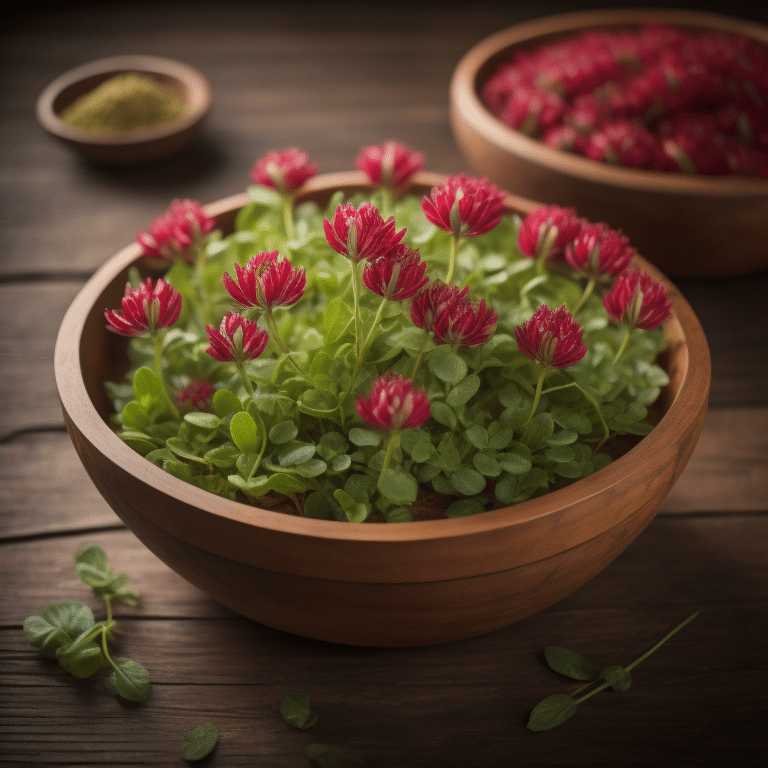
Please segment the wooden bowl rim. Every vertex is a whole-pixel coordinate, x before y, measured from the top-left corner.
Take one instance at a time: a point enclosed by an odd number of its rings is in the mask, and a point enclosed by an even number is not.
[[[507,27],[484,38],[471,47],[458,62],[450,81],[450,97],[454,110],[484,139],[505,152],[520,156],[558,173],[611,187],[630,188],[649,193],[709,197],[763,197],[768,194],[768,179],[758,177],[679,174],[617,166],[553,148],[506,125],[485,106],[479,95],[479,74],[492,58],[503,57],[508,50],[520,45],[530,45],[540,38],[558,38],[590,28],[628,26],[651,20],[706,30],[743,34],[768,45],[768,27],[756,22],[705,11],[667,9],[630,8],[585,10],[550,15]]]
[[[127,266],[140,258],[141,248],[136,242],[118,252],[101,266],[80,290],[65,314],[58,333],[54,355],[54,370],[62,408],[81,435],[109,460],[134,474],[141,482],[210,516],[279,533],[330,541],[365,542],[421,542],[455,539],[478,533],[482,534],[526,523],[584,503],[631,476],[685,436],[706,409],[711,375],[709,351],[703,330],[690,305],[666,276],[639,256],[635,263],[667,286],[673,303],[673,315],[664,323],[671,346],[677,346],[677,362],[685,371],[682,385],[659,424],[637,446],[605,468],[562,489],[525,502],[464,518],[358,525],[334,521],[310,519],[254,507],[209,493],[166,473],[127,446],[102,419],[87,394],[80,361],[82,332],[89,313],[104,310],[94,305],[104,290]],[[310,180],[297,195],[297,203],[314,193],[343,188],[359,191],[372,188],[364,174],[355,171],[319,175]],[[217,216],[236,210],[251,199],[245,192],[205,205],[208,215]],[[412,186],[428,188],[441,184],[447,175],[421,171],[415,178]],[[508,209],[529,212],[540,204],[512,195],[507,198]]]
[[[119,55],[88,62],[63,73],[48,85],[40,94],[36,103],[36,113],[38,121],[47,132],[62,139],[82,145],[110,147],[128,146],[166,138],[183,132],[200,121],[210,109],[212,98],[210,85],[206,77],[194,67],[176,60],[151,55]],[[188,113],[184,116],[161,125],[105,135],[95,134],[87,130],[70,126],[63,122],[54,109],[54,102],[61,92],[84,79],[102,75],[107,76],[129,71],[144,72],[150,74],[159,74],[184,84],[187,101]]]

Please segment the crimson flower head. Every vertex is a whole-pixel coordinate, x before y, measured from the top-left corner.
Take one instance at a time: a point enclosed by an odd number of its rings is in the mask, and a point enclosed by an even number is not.
[[[210,325],[206,326],[206,331],[210,345],[206,351],[213,358],[220,361],[241,364],[247,360],[254,359],[262,354],[269,340],[269,334],[260,328],[256,322],[248,320],[236,312],[232,311],[225,315],[217,329]]]
[[[138,232],[135,239],[142,247],[143,255],[155,258],[170,260],[180,258],[189,263],[194,262],[194,255],[191,248],[202,236],[212,231],[215,226],[215,219],[207,215],[199,202],[187,199],[172,201],[167,211],[153,221],[149,232]]]
[[[457,344],[467,346],[474,346],[485,342],[492,336],[498,321],[498,313],[488,306],[484,300],[477,302],[471,300],[468,295],[469,289],[436,281],[420,291],[413,299],[411,307],[411,316],[414,324],[428,332],[433,332],[435,342],[439,344]]]
[[[582,227],[582,220],[577,216],[574,208],[565,208],[554,205],[538,207],[523,219],[518,234],[518,246],[521,253],[531,258],[542,256],[547,259],[554,258],[562,253],[566,245],[572,241],[579,233]]]
[[[272,151],[257,160],[250,173],[251,179],[257,183],[274,189],[283,194],[291,193],[295,191],[318,172],[318,165],[311,159],[307,153],[295,147],[291,147],[280,151]]]
[[[636,252],[629,244],[628,238],[618,231],[610,228],[601,223],[589,223],[584,225],[574,241],[567,246],[565,252],[565,258],[573,268],[587,275],[618,275],[626,269]]]
[[[370,203],[365,203],[358,209],[351,203],[337,205],[332,221],[324,220],[323,225],[327,241],[334,250],[343,255],[356,264],[365,258],[374,259],[391,255],[405,235],[406,229],[397,232],[394,217],[390,217],[385,221],[376,207]]]
[[[672,305],[665,287],[645,272],[638,269],[632,269],[619,276],[616,280],[610,293],[605,296],[603,301],[606,311],[615,322],[623,321],[632,328],[653,329],[662,323],[670,314]]]
[[[364,172],[368,177],[372,184],[379,185],[393,189],[403,188],[411,179],[426,163],[426,156],[422,153],[413,149],[398,141],[389,140],[380,145],[372,145],[363,148],[357,156],[354,163],[355,168]]]
[[[552,311],[542,303],[528,321],[515,327],[515,334],[519,349],[529,357],[542,365],[561,369],[571,366],[583,358],[587,350],[582,341],[582,329],[564,305]]]
[[[301,298],[306,288],[306,271],[302,268],[294,268],[288,258],[278,259],[278,251],[262,252],[250,258],[245,267],[235,264],[236,280],[226,273],[222,277],[225,288],[236,302],[244,307],[253,307],[263,312],[270,311],[275,307],[292,305]]]
[[[123,336],[132,337],[154,332],[160,328],[169,327],[175,324],[179,317],[182,303],[181,295],[168,283],[159,278],[153,287],[151,278],[148,278],[136,288],[127,283],[120,313],[112,310],[105,310],[105,316],[108,323],[108,329]]]
[[[431,415],[430,402],[425,390],[414,389],[412,381],[390,371],[376,380],[367,399],[361,397],[357,399],[356,405],[358,413],[370,425],[378,428],[396,431],[421,426]]]
[[[192,410],[199,411],[209,410],[212,406],[212,399],[215,392],[214,386],[210,382],[202,380],[192,380],[182,389],[176,395],[176,400],[180,405],[185,406]]]
[[[425,274],[427,264],[420,259],[419,251],[409,249],[407,245],[401,243],[392,254],[372,260],[367,260],[363,273],[362,280],[365,286],[374,293],[385,298],[397,301],[412,297],[416,293],[430,281]]]
[[[438,227],[454,235],[456,239],[462,236],[472,236],[485,233],[497,226],[503,215],[505,193],[486,178],[478,179],[461,174],[446,179],[442,187],[433,188],[430,196],[425,196],[422,201],[422,208],[427,219]]]

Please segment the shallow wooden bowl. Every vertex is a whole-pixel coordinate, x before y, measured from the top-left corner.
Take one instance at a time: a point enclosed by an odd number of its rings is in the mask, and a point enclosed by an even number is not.
[[[700,11],[657,9],[586,10],[550,16],[506,28],[478,42],[461,58],[454,71],[450,86],[451,123],[457,144],[474,171],[487,176],[503,188],[542,202],[575,207],[580,215],[593,221],[604,221],[624,231],[642,255],[672,277],[707,277],[749,273],[768,267],[768,178],[688,175],[619,167],[553,148],[505,125],[482,103],[480,89],[499,63],[509,60],[512,49],[532,47],[593,28],[632,27],[650,19],[696,30],[714,30],[743,34],[768,44],[768,27],[753,22]]]
[[[185,579],[235,611],[270,626],[303,636],[353,645],[403,646],[439,643],[478,635],[510,624],[546,608],[577,589],[609,564],[650,522],[686,464],[699,436],[707,406],[711,364],[705,336],[689,304],[658,270],[640,259],[638,263],[667,285],[674,302],[673,315],[664,323],[668,344],[664,364],[671,380],[661,397],[662,420],[636,447],[607,467],[564,489],[517,505],[464,518],[389,524],[353,524],[302,518],[229,501],[199,489],[164,472],[123,443],[105,422],[111,409],[102,382],[121,379],[128,366],[125,340],[105,330],[104,308],[119,306],[129,265],[142,265],[139,246],[133,243],[106,262],[82,289],[63,318],[55,349],[55,374],[65,420],[74,446],[95,485],[120,518],[149,549]],[[307,184],[299,199],[327,203],[332,191],[370,189],[361,173],[318,176]],[[239,194],[207,207],[224,233],[232,232],[234,215],[249,199]],[[445,177],[423,172],[416,177],[413,192],[424,195]],[[507,209],[525,214],[537,204],[509,195]]]
[[[111,165],[135,165],[158,160],[173,155],[188,145],[197,133],[211,106],[211,90],[207,80],[198,70],[178,61],[153,56],[128,55],[105,58],[82,65],[63,74],[46,87],[37,99],[36,108],[37,121],[48,133],[72,149],[93,160]],[[147,73],[174,90],[187,106],[187,113],[179,119],[158,126],[127,131],[117,134],[101,135],[65,124],[58,115],[77,98],[90,91],[109,78],[124,72]]]

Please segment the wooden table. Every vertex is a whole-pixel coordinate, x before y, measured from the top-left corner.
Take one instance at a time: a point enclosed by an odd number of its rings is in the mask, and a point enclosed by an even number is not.
[[[0,765],[179,766],[183,731],[210,720],[222,736],[209,766],[304,766],[307,743],[351,744],[380,768],[495,766],[757,766],[765,755],[768,616],[768,324],[765,313],[768,273],[723,279],[675,281],[700,317],[711,346],[713,369],[710,409],[692,461],[652,523],[612,565],[570,597],[526,621],[475,639],[418,649],[378,649],[337,646],[285,634],[237,616],[186,583],[142,546],[94,490],[69,441],[57,400],[52,363],[55,337],[64,311],[93,270],[148,225],[177,196],[207,203],[244,190],[252,162],[267,151],[295,144],[307,150],[325,171],[348,170],[359,147],[394,137],[426,152],[432,171],[470,172],[454,144],[448,121],[448,81],[459,55],[482,36],[518,20],[577,6],[566,3],[381,6],[372,14],[355,6],[230,4],[90,4],[47,10],[32,2],[4,21],[2,53],[0,295]],[[48,82],[76,64],[118,53],[145,53],[181,59],[201,69],[213,83],[214,107],[201,137],[189,151],[156,166],[122,169],[89,165],[44,134],[34,120],[34,100]],[[149,703],[132,707],[93,683],[72,678],[25,642],[21,622],[50,602],[79,599],[98,609],[101,602],[75,576],[72,557],[85,542],[97,542],[144,596],[136,608],[117,606],[122,652],[150,669],[155,690]],[[556,643],[579,651],[601,665],[630,663],[680,621],[698,609],[700,616],[635,670],[627,694],[604,692],[585,702],[572,720],[551,732],[533,733],[524,728],[531,708],[548,694],[574,690],[543,663],[543,647]],[[308,693],[321,720],[309,731],[296,730],[282,721],[276,705],[287,688]],[[766,21],[765,10],[729,8],[730,12]]]

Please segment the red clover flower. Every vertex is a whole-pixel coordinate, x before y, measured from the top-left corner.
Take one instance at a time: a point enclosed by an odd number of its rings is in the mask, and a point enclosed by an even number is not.
[[[410,249],[403,243],[391,254],[366,262],[362,278],[363,284],[372,292],[386,299],[397,301],[412,297],[416,293],[430,281],[425,274],[427,264],[421,259],[418,251]]]
[[[192,247],[199,243],[202,236],[212,231],[215,226],[215,219],[207,215],[199,202],[187,199],[172,201],[167,211],[153,221],[149,232],[138,232],[135,240],[141,245],[143,254],[149,257],[170,260],[180,258],[189,263],[194,263],[195,257]]]
[[[561,255],[566,247],[581,231],[583,221],[577,216],[574,208],[565,208],[555,205],[539,206],[523,219],[518,234],[518,247],[521,253],[527,257],[537,259],[537,263],[543,265],[546,260],[554,259]]]
[[[615,282],[612,291],[604,297],[603,304],[609,316],[616,322],[625,322],[629,327],[649,330],[657,327],[670,315],[672,305],[665,287],[654,279],[647,273],[637,269],[632,269],[619,276]]]
[[[318,172],[318,166],[306,152],[295,147],[291,147],[280,151],[272,151],[257,160],[250,173],[252,180],[257,183],[274,189],[283,194],[293,193]]]
[[[431,415],[430,402],[425,390],[413,388],[412,381],[390,371],[376,380],[368,398],[359,397],[356,402],[357,412],[371,426],[392,431],[398,431],[421,426]]]
[[[136,288],[127,283],[120,313],[113,310],[105,310],[105,316],[108,323],[108,329],[120,335],[128,337],[140,336],[146,333],[152,334],[160,328],[169,327],[175,324],[179,317],[182,303],[181,295],[168,283],[159,278],[153,287],[151,278],[148,278]]]
[[[414,174],[426,164],[426,156],[421,152],[417,151],[398,141],[389,140],[380,145],[373,145],[364,147],[357,156],[354,162],[355,168],[365,173],[372,184],[395,190],[401,189],[409,183]]]
[[[203,380],[192,380],[176,394],[176,399],[179,404],[187,407],[195,411],[203,411],[210,410],[212,406],[212,399],[215,392],[214,386],[210,382]]]
[[[571,366],[582,359],[588,350],[582,341],[582,328],[564,305],[552,311],[542,303],[528,321],[515,327],[515,335],[519,349],[530,358],[543,366],[561,369]]]
[[[636,252],[630,245],[627,237],[617,230],[612,229],[602,223],[586,223],[575,239],[566,247],[565,258],[573,268],[585,275],[606,275],[617,276],[626,269]]]
[[[236,302],[243,307],[252,307],[262,312],[270,312],[274,307],[292,305],[301,298],[306,288],[306,271],[302,268],[294,268],[288,258],[278,259],[279,251],[262,252],[250,258],[245,267],[235,264],[236,280],[226,273],[222,277],[225,288]]]
[[[236,312],[232,311],[225,315],[217,329],[210,325],[206,326],[206,331],[210,345],[206,351],[214,359],[225,362],[234,362],[240,366],[247,360],[254,359],[262,354],[269,340],[269,334],[260,328],[257,323],[246,319]]]
[[[324,220],[323,225],[327,241],[334,250],[345,256],[355,265],[364,259],[375,259],[390,255],[396,248],[405,234],[405,228],[397,233],[394,216],[384,220],[377,208],[372,203],[364,203],[358,210],[352,203],[338,204],[332,220]]]

